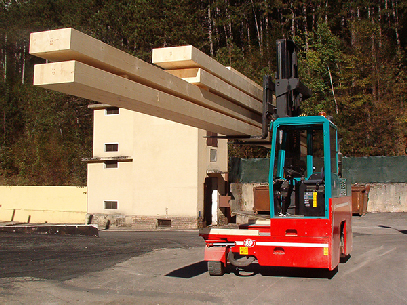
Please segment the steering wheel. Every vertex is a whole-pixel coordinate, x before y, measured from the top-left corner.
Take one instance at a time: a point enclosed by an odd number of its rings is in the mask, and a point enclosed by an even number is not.
[[[294,169],[292,165],[288,166],[290,167],[285,167],[284,170],[288,179],[288,177],[292,178],[295,174],[295,176],[302,176],[305,171],[306,170],[298,166],[299,171]]]

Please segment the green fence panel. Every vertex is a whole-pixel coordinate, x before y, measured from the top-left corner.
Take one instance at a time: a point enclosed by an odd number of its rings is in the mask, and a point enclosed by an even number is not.
[[[269,164],[270,160],[267,158],[253,158],[247,159],[231,158],[229,161],[229,178],[230,182],[251,183],[264,183],[268,182]]]
[[[397,156],[393,157],[381,156],[376,156],[372,157],[343,157],[343,167],[342,172],[344,177],[352,184],[357,183],[407,183],[407,156]],[[269,158],[259,158],[247,159],[231,158],[229,161],[229,176],[230,182],[253,183],[263,183],[268,182],[269,162]]]
[[[382,156],[375,156],[371,157],[349,157],[343,158],[343,177],[347,179],[352,183],[403,183],[407,182],[407,156],[396,156],[392,157]]]

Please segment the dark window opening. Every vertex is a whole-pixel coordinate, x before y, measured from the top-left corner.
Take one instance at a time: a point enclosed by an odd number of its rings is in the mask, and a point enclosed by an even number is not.
[[[105,168],[118,168],[118,161],[110,160],[104,162],[105,166]]]
[[[118,144],[105,144],[105,151],[108,152],[114,152],[118,151]]]
[[[215,137],[219,134],[207,131],[207,146],[218,147],[218,138],[209,138],[211,137]]]
[[[157,223],[158,227],[171,227],[171,219],[157,219]]]
[[[108,107],[110,108],[106,108],[106,115],[116,115],[114,114],[118,115],[119,113],[119,108],[117,107]]]
[[[104,209],[117,209],[117,205],[118,205],[117,201],[104,201]]]

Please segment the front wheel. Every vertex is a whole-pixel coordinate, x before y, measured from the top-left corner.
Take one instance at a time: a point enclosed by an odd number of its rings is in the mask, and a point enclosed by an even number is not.
[[[224,264],[220,261],[208,261],[208,267],[209,275],[212,276],[222,276],[224,273]]]

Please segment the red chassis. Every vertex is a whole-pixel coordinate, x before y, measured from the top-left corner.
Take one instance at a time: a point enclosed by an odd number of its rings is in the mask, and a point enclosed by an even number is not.
[[[340,261],[340,257],[349,255],[352,250],[353,244],[351,224],[351,197],[340,197],[329,199],[329,218],[291,218],[287,217],[275,218],[265,221],[258,221],[252,224],[243,225],[238,229],[218,229],[206,228],[201,230],[200,234],[206,242],[205,253],[205,260],[209,262],[215,262],[222,265],[217,267],[221,270],[229,263],[235,264],[234,256],[243,256],[256,259],[260,266],[274,266],[291,267],[335,269]]]

